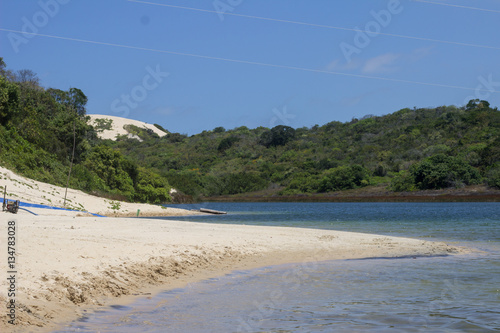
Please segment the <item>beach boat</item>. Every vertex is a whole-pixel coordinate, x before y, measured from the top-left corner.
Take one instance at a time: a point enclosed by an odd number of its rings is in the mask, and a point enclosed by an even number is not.
[[[200,208],[199,211],[204,213],[215,214],[220,215],[227,214],[227,212],[214,210],[210,209]]]

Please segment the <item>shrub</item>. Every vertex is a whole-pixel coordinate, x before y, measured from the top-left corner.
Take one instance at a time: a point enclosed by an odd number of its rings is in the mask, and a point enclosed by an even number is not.
[[[87,157],[87,158],[82,165],[91,172],[96,174],[105,183],[105,190],[118,190],[123,194],[127,196],[130,201],[132,199],[134,190],[132,177],[124,170],[130,168],[130,166],[120,152],[105,146],[96,146]]]
[[[369,177],[369,173],[367,169],[361,166],[357,165],[353,165],[351,166],[340,166],[336,168],[330,169],[323,173],[323,177],[320,182],[319,189],[320,192],[324,192],[342,190],[357,188],[366,186],[370,184]]]
[[[408,191],[412,191],[416,189],[415,184],[414,176],[407,171],[399,171],[401,172],[397,173],[391,181],[390,188],[392,191],[399,192]]]
[[[293,175],[291,180],[289,184],[286,189],[282,191],[282,194],[291,194],[306,193],[310,193],[317,192],[320,186],[320,182],[317,176],[312,175],[306,172],[298,173]]]
[[[224,127],[217,127],[212,131],[215,133],[224,133],[226,131]]]
[[[224,187],[221,194],[235,194],[254,191],[261,190],[267,186],[267,181],[261,178],[258,174],[254,173],[244,172],[239,173],[224,175],[223,179]]]
[[[204,194],[208,196],[225,195],[229,195],[255,191],[263,189],[267,187],[268,183],[265,179],[261,178],[257,173],[243,172],[237,173],[228,173],[215,176],[210,175],[203,178],[203,182]]]
[[[185,135],[178,133],[170,133],[165,136],[164,135],[165,140],[166,140],[171,143],[176,143],[181,142],[188,137]]]
[[[111,130],[113,121],[112,119],[100,118],[102,119],[95,119],[94,122],[94,126],[93,126],[96,132],[100,133],[104,131],[105,130]]]
[[[260,139],[260,144],[261,144],[267,147],[276,146],[282,146],[295,138],[295,131],[292,127],[281,125],[279,125],[274,127],[269,131],[262,133]]]
[[[165,129],[160,125],[155,123],[154,126],[160,130],[166,133],[167,134],[170,132]]]
[[[500,163],[496,163],[492,168],[490,168],[486,174],[487,184],[492,187],[494,187],[500,189]]]
[[[172,187],[188,195],[195,197],[202,195],[204,190],[202,177],[196,172],[192,171],[185,171],[181,172],[175,171],[171,171],[165,174],[165,175]]]
[[[220,152],[224,152],[228,149],[232,147],[233,144],[241,140],[239,138],[235,136],[229,136],[231,137],[224,138],[220,143],[217,149]]]
[[[414,180],[416,187],[423,190],[428,189],[438,189],[455,186],[460,186],[463,184],[476,184],[480,181],[481,177],[478,171],[463,160],[463,159],[442,154],[437,154],[422,161],[422,162],[412,165],[410,172],[414,178]]]
[[[171,200],[169,193],[170,187],[167,180],[155,173],[150,170],[143,168],[139,168],[138,178],[137,183],[135,187],[135,192],[134,199],[141,202],[153,203],[157,204],[166,202]]]

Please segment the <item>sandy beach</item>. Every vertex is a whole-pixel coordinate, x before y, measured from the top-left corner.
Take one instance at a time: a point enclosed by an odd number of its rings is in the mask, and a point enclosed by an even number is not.
[[[216,225],[148,219],[39,216],[22,215],[17,216],[4,213],[1,217],[2,233],[2,244],[5,239],[7,220],[15,220],[17,225],[17,241],[18,283],[16,297],[17,309],[16,313],[17,331],[39,328],[53,328],[55,324],[77,318],[85,310],[90,311],[100,305],[118,303],[118,297],[153,293],[157,290],[177,287],[211,276],[218,276],[235,269],[246,269],[274,264],[350,258],[456,254],[459,250],[442,243],[435,243],[419,240],[343,232],[273,227],[238,226]],[[0,299],[4,305],[6,301],[7,280],[2,278]],[[1,316],[2,331],[10,330],[14,327],[8,326],[5,308]],[[7,273],[6,260],[2,258],[2,271]]]
[[[135,217],[139,214],[140,217],[149,216],[183,216],[196,214],[196,212],[187,211],[183,209],[170,208],[154,205],[116,201],[91,195],[78,190],[68,189],[66,197],[66,205],[64,205],[64,199],[66,192],[66,188],[33,180],[19,175],[3,167],[0,167],[0,186],[2,198],[4,187],[7,186],[7,198],[13,200],[19,200],[22,202],[57,207],[64,207],[75,211],[67,211],[44,209],[28,207],[27,209],[35,214],[72,217],[77,216],[90,216],[89,212],[105,216]],[[31,214],[21,210],[19,214]]]
[[[1,243],[6,245],[9,221],[14,221],[16,228],[16,263],[15,326],[8,324],[7,308],[0,313],[0,330],[4,332],[49,331],[83,314],[96,310],[101,306],[131,302],[136,297],[146,297],[162,290],[184,286],[191,282],[222,275],[236,269],[248,269],[270,265],[353,258],[441,255],[459,253],[465,251],[445,244],[414,239],[335,231],[276,227],[207,224],[154,219],[140,219],[121,217],[93,217],[83,213],[46,209],[36,209],[37,216],[20,210],[19,214],[0,213]],[[106,200],[71,190],[69,197],[83,205],[86,210],[105,215],[133,215],[138,209],[151,215],[187,215],[189,211],[142,204],[120,203],[120,211],[110,209]],[[60,200],[60,188],[21,177],[3,168],[1,172],[9,191],[25,202],[44,203]],[[0,285],[0,301],[4,304],[13,297],[8,296],[9,282],[4,277]],[[5,276],[8,272],[6,246],[1,257],[1,269]]]

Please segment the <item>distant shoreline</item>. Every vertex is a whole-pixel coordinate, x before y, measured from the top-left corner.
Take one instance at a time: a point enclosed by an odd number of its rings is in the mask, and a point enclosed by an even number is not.
[[[500,195],[484,195],[454,196],[447,195],[439,196],[421,196],[417,195],[413,196],[396,196],[372,197],[368,196],[364,197],[346,196],[346,197],[307,195],[297,195],[295,196],[256,197],[252,196],[244,197],[245,196],[232,197],[212,197],[203,199],[206,202],[500,202]]]
[[[391,192],[386,190],[384,186],[377,186],[330,193],[320,193],[302,194],[281,196],[267,191],[262,191],[243,194],[209,197],[204,198],[203,201],[212,202],[500,202],[500,190],[489,188],[483,185],[474,185],[461,188],[407,192]]]

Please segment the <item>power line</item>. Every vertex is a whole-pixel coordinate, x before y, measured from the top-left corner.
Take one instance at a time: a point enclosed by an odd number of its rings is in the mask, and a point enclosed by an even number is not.
[[[231,16],[270,21],[315,27],[329,29],[358,32],[373,34],[373,31],[370,31],[362,29],[340,27],[328,25],[324,25],[304,22],[287,20],[264,17],[249,15],[225,12],[224,15],[231,15]],[[467,43],[434,39],[430,38],[411,36],[379,32],[378,35],[382,35],[392,37],[426,41],[434,42],[438,43],[480,48],[500,50],[500,47]],[[190,7],[179,6],[167,4],[163,4],[139,0],[127,0],[130,2],[159,6],[203,12],[221,14],[217,11]]]
[[[432,1],[422,0],[414,0],[412,1],[418,2],[431,4],[444,6],[460,8],[487,12],[500,13],[500,10],[494,10],[481,8],[473,7],[458,5],[444,3]]]
[[[474,91],[480,91],[494,93],[500,93],[500,91],[494,90],[473,88],[467,87],[435,83],[423,82],[391,78],[339,72],[284,65],[266,63],[244,60],[226,58],[188,53],[157,49],[133,46],[128,45],[104,42],[82,39],[34,33],[22,32],[22,31],[0,28],[0,31],[15,33],[25,34],[42,37],[92,44],[109,46],[130,49],[152,52],[162,53],[176,55],[205,59],[222,61],[235,63],[252,65],[275,68],[288,69],[308,72],[319,73],[342,76],[369,79],[393,82],[413,84],[447,88]]]

